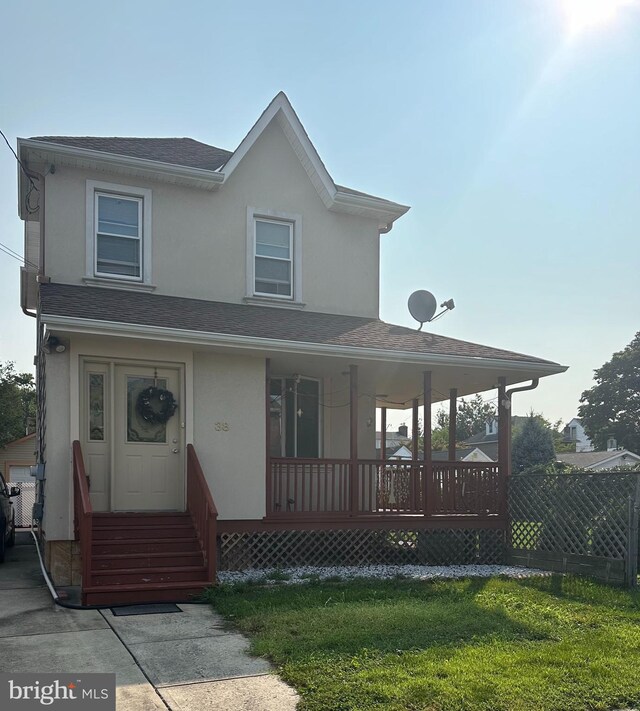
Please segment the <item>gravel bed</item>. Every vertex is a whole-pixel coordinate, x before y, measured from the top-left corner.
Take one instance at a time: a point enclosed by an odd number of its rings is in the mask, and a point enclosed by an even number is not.
[[[313,580],[348,580],[357,578],[384,579],[402,578],[424,580],[470,578],[485,578],[499,576],[519,579],[530,577],[552,575],[548,571],[513,566],[495,565],[462,565],[440,566],[412,565],[369,565],[371,566],[299,567],[277,569],[273,568],[257,570],[235,571],[219,571],[217,576],[220,583],[232,584],[249,582],[267,584],[296,584],[309,582]]]

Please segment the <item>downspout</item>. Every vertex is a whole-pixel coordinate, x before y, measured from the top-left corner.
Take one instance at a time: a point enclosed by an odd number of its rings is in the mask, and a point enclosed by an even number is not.
[[[509,473],[511,469],[511,447],[512,427],[511,404],[512,406],[511,398],[514,393],[528,391],[536,389],[539,384],[539,378],[534,378],[529,385],[513,388],[505,392],[505,406],[509,413],[508,421],[507,440],[508,453],[507,451]]]

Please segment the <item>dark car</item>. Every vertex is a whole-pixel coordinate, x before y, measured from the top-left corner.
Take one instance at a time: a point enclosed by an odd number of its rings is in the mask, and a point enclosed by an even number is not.
[[[17,487],[8,487],[1,473],[0,475],[0,531],[2,534],[0,537],[0,563],[4,562],[5,549],[14,545],[15,541],[15,514],[13,504],[9,498],[20,495],[20,489]]]

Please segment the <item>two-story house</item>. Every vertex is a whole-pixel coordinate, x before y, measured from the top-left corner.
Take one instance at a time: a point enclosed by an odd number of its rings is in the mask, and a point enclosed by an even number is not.
[[[431,462],[428,427],[424,459],[387,467],[376,456],[376,408],[381,408],[386,431],[386,408],[424,408],[429,423],[432,402],[500,387],[502,408],[509,406],[508,385],[564,371],[557,363],[385,323],[379,319],[379,244],[408,207],[334,183],[284,93],[273,100],[234,152],[186,138],[79,138],[44,136],[20,140],[19,212],[25,223],[26,264],[22,273],[22,308],[38,321],[39,462],[43,464],[36,513],[49,569],[56,583],[81,582],[84,603],[111,604],[119,602],[186,599],[214,581],[216,565],[227,568],[361,560],[425,553],[415,537],[436,530],[454,531],[478,560],[478,531],[495,534],[495,552],[505,529],[504,485],[507,457],[497,463]],[[406,493],[390,501],[387,487],[399,475]],[[400,531],[408,544],[383,532]]]
[[[580,418],[574,417],[567,424],[563,430],[563,442],[569,444],[575,445],[575,450],[577,453],[584,452],[592,452],[594,449],[593,445],[586,433]]]

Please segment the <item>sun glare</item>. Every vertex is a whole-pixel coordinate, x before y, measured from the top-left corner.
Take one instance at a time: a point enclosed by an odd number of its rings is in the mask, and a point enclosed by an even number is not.
[[[606,24],[613,20],[622,7],[633,4],[636,0],[561,0],[566,20],[568,33],[573,37],[584,32]]]

